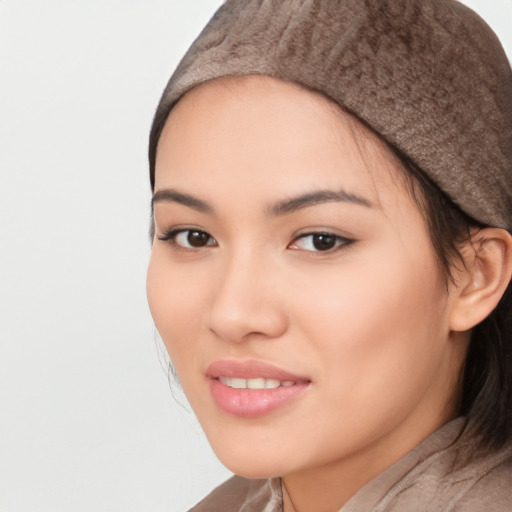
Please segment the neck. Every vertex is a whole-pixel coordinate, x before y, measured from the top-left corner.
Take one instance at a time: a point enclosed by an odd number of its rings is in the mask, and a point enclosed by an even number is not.
[[[451,418],[445,418],[431,429],[425,431],[421,437],[415,438],[404,436],[386,440],[382,438],[375,441],[373,445],[355,453],[328,464],[291,473],[282,478],[284,512],[336,512],[359,490],[423,441],[428,436]]]
[[[288,475],[282,478],[284,512],[337,512],[359,488],[361,488],[380,472],[370,473],[366,467],[364,471],[351,471],[351,477],[347,478],[348,471],[343,471],[340,467],[334,468],[323,467]]]

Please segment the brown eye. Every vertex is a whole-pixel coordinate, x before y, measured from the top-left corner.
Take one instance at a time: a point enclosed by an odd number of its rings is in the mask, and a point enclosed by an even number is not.
[[[319,251],[326,251],[332,249],[336,246],[337,241],[337,237],[333,235],[329,234],[316,234],[312,236],[312,243],[314,248]]]
[[[188,249],[198,249],[210,246],[216,246],[217,244],[216,240],[208,233],[204,231],[195,229],[177,229],[175,230],[171,230],[164,234],[158,237],[159,240],[170,243],[170,244],[179,248]]]
[[[353,240],[349,239],[330,233],[317,232],[319,233],[310,233],[299,236],[297,239],[293,241],[289,248],[299,250],[313,252],[324,252],[333,251],[343,247],[348,246],[353,243]]]
[[[197,248],[207,246],[210,239],[211,238],[209,234],[203,231],[189,230],[184,232],[186,235],[188,245],[192,247]]]

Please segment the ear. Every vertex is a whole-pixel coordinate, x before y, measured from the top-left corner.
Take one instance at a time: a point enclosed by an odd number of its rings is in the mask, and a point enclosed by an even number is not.
[[[467,331],[475,326],[487,317],[496,307],[510,282],[512,275],[512,237],[507,231],[497,228],[483,228],[472,231],[470,240],[466,241],[460,251],[464,265],[457,265],[454,269],[455,283],[452,288],[453,306],[450,313],[450,327],[452,331]]]

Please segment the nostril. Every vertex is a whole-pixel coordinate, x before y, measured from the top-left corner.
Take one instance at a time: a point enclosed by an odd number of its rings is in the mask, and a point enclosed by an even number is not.
[[[269,304],[261,304],[257,305],[239,302],[236,308],[222,308],[218,306],[212,309],[209,319],[209,328],[217,337],[226,341],[238,343],[251,340],[260,339],[269,339],[278,337],[286,331],[287,325],[286,317],[279,307]]]

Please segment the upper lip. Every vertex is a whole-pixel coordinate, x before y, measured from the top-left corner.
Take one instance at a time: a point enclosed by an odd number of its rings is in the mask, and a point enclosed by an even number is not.
[[[206,374],[207,378],[216,379],[220,376],[249,379],[255,378],[276,379],[282,381],[289,381],[300,382],[311,381],[307,377],[296,375],[271,364],[266,363],[259,361],[250,360],[246,361],[230,360],[219,360],[212,363],[207,369]]]

